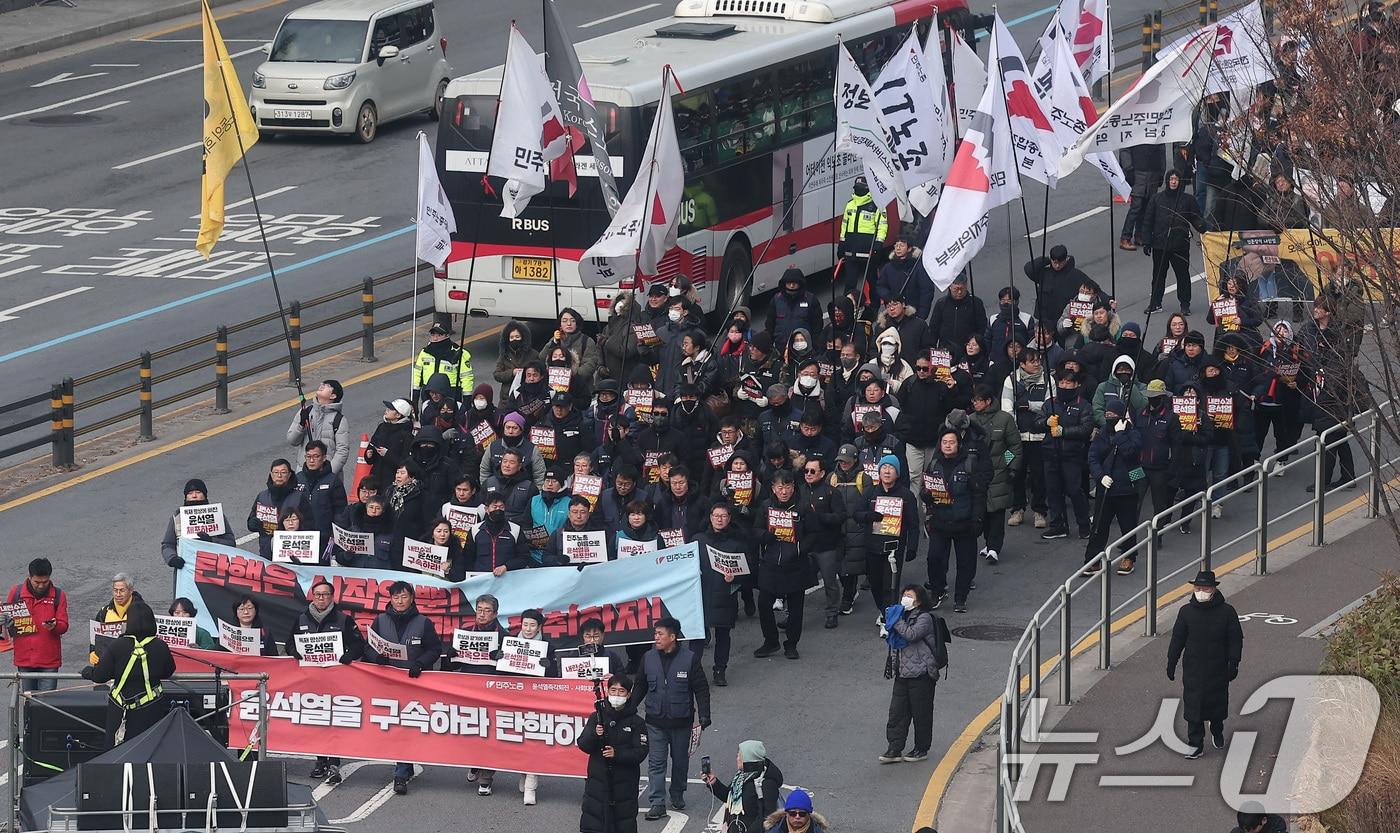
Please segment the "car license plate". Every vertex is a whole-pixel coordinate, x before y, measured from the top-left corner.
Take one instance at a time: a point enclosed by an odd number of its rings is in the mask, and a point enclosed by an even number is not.
[[[312,119],[312,112],[308,109],[274,109],[273,114],[274,118],[280,119],[301,120],[308,120]]]
[[[547,258],[521,257],[514,257],[512,263],[512,278],[519,280],[549,281],[553,279],[552,271],[553,262]]]

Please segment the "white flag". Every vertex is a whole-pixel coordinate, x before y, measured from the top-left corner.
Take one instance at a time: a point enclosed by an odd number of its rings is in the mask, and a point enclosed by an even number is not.
[[[1046,107],[1034,89],[1028,69],[1017,45],[999,16],[995,16],[993,41],[997,48],[995,61],[988,59],[988,75],[999,75],[1000,86],[1005,92],[1004,105],[1013,135],[1021,173],[1047,185],[1055,186],[1058,176],[1057,160],[1062,152],[1052,126],[1045,113]]]
[[[512,25],[497,117],[490,153],[487,174],[505,179],[501,217],[514,218],[524,211],[532,197],[544,190],[550,163],[567,150],[567,137],[557,101],[545,70],[544,60],[535,52],[516,27]]]
[[[922,262],[933,283],[940,289],[945,289],[985,243],[990,211],[1020,196],[1021,192],[1016,170],[1017,156],[1007,118],[1006,97],[1002,89],[1000,73],[992,73],[950,170],[922,255]],[[989,63],[995,67],[1001,38],[994,32]]]
[[[938,31],[935,20],[928,33],[934,49],[930,52],[920,45],[917,31],[913,30],[897,52],[891,57],[873,83],[874,97],[887,130],[890,146],[900,167],[905,185],[912,188],[934,180],[941,182],[950,168],[953,154],[953,136],[942,63],[937,44]]]
[[[883,209],[897,199],[902,205],[907,203],[907,191],[898,157],[890,145],[889,134],[869,85],[844,44],[838,44],[838,63],[834,93],[837,117],[835,153],[849,151],[862,160],[875,207]]]
[[[587,287],[610,285],[632,277],[637,272],[653,276],[662,257],[675,243],[680,204],[684,188],[684,167],[678,143],[672,108],[670,74],[665,75],[660,102],[651,129],[650,135],[634,180],[611,223],[596,243],[584,253],[579,264],[581,282]]]
[[[1208,27],[1194,35],[1174,51],[1164,53],[1121,98],[1110,106],[1078,141],[1069,148],[1060,162],[1060,175],[1066,175],[1077,168],[1087,153],[1113,151],[1142,144],[1163,144],[1186,141],[1193,135],[1192,112],[1199,100],[1214,48],[1214,27]]]
[[[1077,23],[1065,22],[1065,30],[1071,34],[1074,61],[1086,85],[1091,85],[1114,70],[1111,23],[1106,0],[1085,0],[1079,12]]]
[[[1210,75],[1205,84],[1204,95],[1226,91],[1251,92],[1257,86],[1277,77],[1260,2],[1256,1],[1220,19],[1213,26],[1217,33]],[[1188,42],[1195,35],[1187,35],[1168,44],[1162,52],[1170,52]]]
[[[1049,114],[1058,139],[1063,147],[1072,146],[1098,117],[1097,110],[1083,78],[1074,63],[1069,47],[1062,34],[1056,33],[1051,42],[1050,50],[1052,74],[1050,86],[1050,103]],[[1085,158],[1107,180],[1114,192],[1126,199],[1130,196],[1131,189],[1113,152],[1089,153]]]
[[[416,221],[416,252],[419,259],[430,263],[439,270],[443,267],[451,251],[451,235],[457,231],[454,216],[446,195],[439,181],[433,160],[433,156],[425,135],[421,131],[418,135],[418,191]]]
[[[953,35],[952,64],[953,81],[957,107],[958,133],[962,135],[966,134],[986,86],[987,70],[974,50],[961,36]]]

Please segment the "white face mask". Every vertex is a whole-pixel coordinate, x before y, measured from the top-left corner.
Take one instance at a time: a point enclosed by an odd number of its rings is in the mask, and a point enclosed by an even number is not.
[[[629,697],[616,695],[608,695],[608,701],[610,706],[615,709],[621,709],[626,703]]]
[[[881,355],[886,358],[894,357],[896,350],[896,346],[892,343],[882,343],[880,347]]]
[[[473,400],[473,405],[476,410],[486,410],[488,402],[485,398],[478,397]]]
[[[900,601],[902,606],[905,610],[911,610],[916,606],[917,602],[916,597],[907,596],[903,596]]]
[[[801,352],[806,350],[808,346],[807,342],[803,340],[798,340],[793,342],[792,346],[795,351]]]
[[[677,287],[673,286],[668,288],[668,297],[677,297],[681,295],[681,290]]]
[[[805,376],[798,379],[798,384],[801,389],[809,392],[815,389],[818,381],[812,377]]]
[[[668,319],[673,322],[679,322],[682,317],[681,311],[672,309],[668,313]]]
[[[1213,595],[1214,595],[1212,591],[1206,591],[1196,590],[1193,595],[1198,602],[1204,603],[1209,602]]]

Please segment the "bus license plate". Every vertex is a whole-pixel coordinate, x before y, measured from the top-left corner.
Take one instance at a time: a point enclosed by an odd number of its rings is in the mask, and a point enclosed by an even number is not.
[[[514,257],[512,261],[512,278],[519,280],[548,281],[553,280],[552,268],[553,264],[551,259],[545,258],[521,257]]]
[[[310,120],[312,117],[312,111],[308,109],[274,109],[273,114],[274,118],[292,120]]]

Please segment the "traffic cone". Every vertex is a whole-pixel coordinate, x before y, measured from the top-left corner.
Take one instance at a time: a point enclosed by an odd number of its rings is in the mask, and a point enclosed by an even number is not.
[[[362,433],[355,469],[351,493],[357,496],[360,482],[371,473],[372,465],[366,461],[366,453],[369,446],[369,437],[367,433]]]

